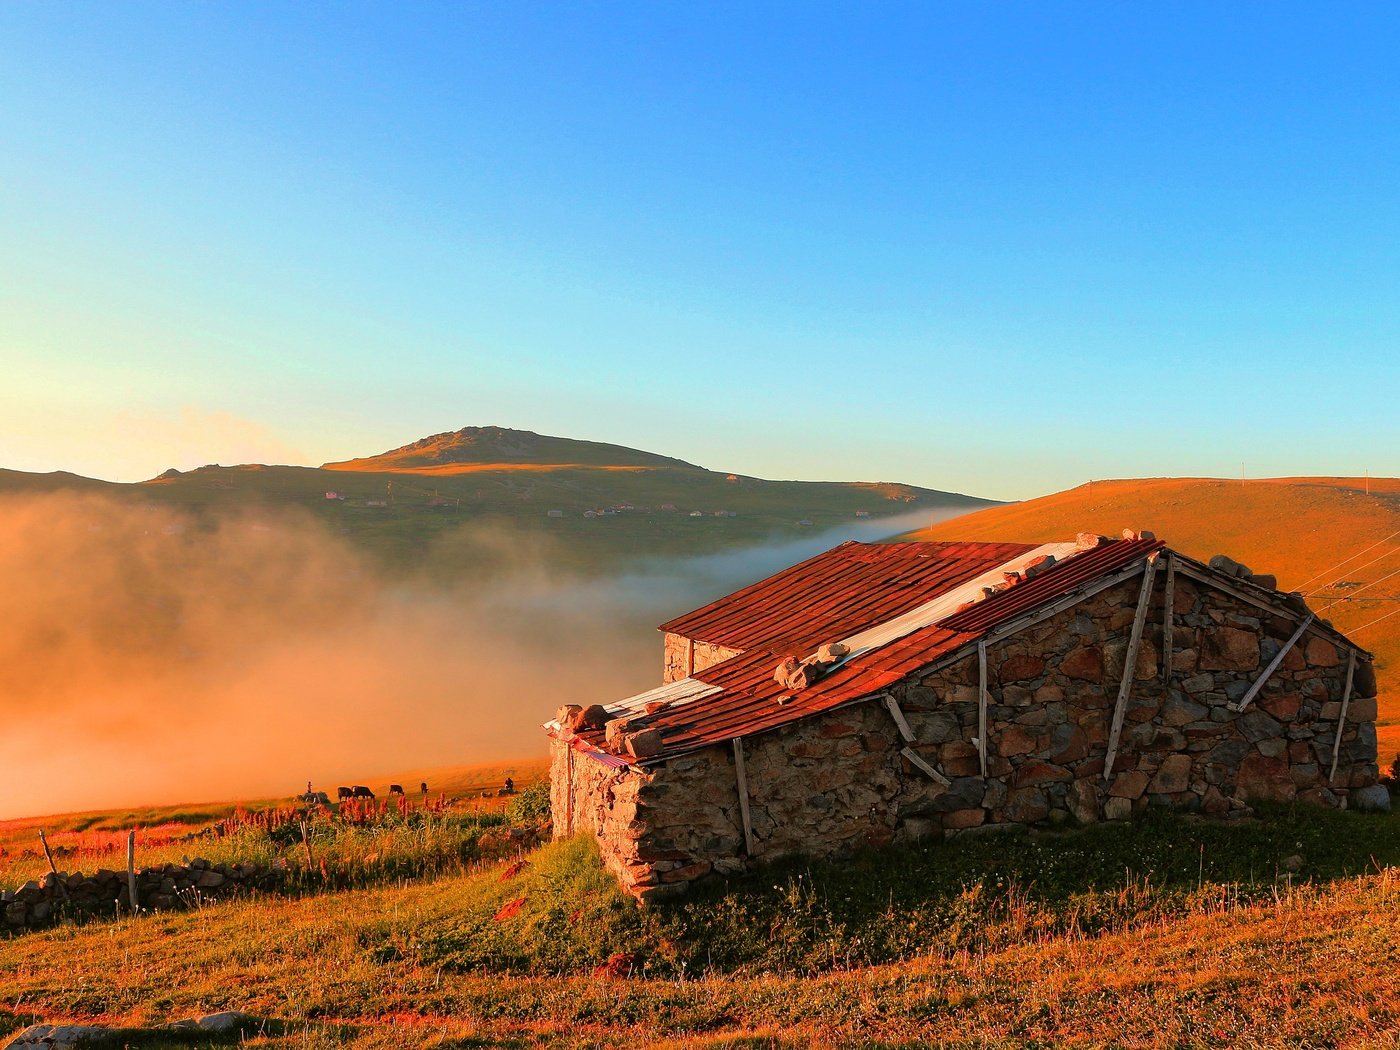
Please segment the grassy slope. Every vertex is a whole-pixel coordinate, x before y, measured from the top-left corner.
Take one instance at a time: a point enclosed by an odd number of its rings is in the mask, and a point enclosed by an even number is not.
[[[1275,809],[1240,827],[1157,814],[1138,824],[998,839],[976,837],[873,854],[829,866],[790,863],[670,908],[641,914],[619,895],[585,840],[538,849],[518,874],[499,868],[424,884],[211,906],[196,912],[66,928],[0,942],[0,1029],[44,1016],[143,1024],[220,1008],[239,1008],[292,1023],[290,1035],[264,1045],[448,1046],[505,1045],[609,1046],[1054,1045],[1082,1046],[1374,1045],[1400,1024],[1400,943],[1394,938],[1400,818]],[[591,967],[616,951],[637,952],[640,976],[625,981],[591,976]],[[1279,867],[1295,851],[1303,867],[1295,878]],[[502,904],[524,898],[518,914],[495,919]]]
[[[1304,587],[1314,610],[1347,593],[1328,586],[1342,578],[1370,582],[1400,567],[1400,536],[1335,571],[1325,572],[1337,563],[1400,530],[1400,479],[1371,479],[1369,495],[1363,479],[1295,478],[1242,482],[1206,479],[1154,479],[1098,482],[1022,503],[992,508],[940,523],[913,536],[928,539],[1048,541],[1069,538],[1081,530],[1117,535],[1122,528],[1149,529],[1184,553],[1203,559],[1226,552],[1259,572],[1276,573],[1281,589],[1295,589],[1319,572],[1323,577]],[[1357,641],[1376,654],[1380,690],[1382,764],[1400,748],[1400,614],[1354,635]],[[1399,576],[1323,614],[1345,632],[1400,608],[1400,603],[1363,600],[1372,595],[1400,595]],[[1363,568],[1366,562],[1383,554],[1387,557]]]

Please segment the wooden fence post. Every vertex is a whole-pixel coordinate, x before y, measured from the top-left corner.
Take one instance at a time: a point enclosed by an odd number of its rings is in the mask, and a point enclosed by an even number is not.
[[[127,874],[129,897],[129,906],[131,914],[135,916],[139,911],[139,902],[135,864],[135,830],[129,830],[127,840]]]

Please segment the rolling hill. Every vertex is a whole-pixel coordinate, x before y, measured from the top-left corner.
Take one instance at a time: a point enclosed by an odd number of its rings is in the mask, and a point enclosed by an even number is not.
[[[380,454],[312,467],[250,464],[167,471],[145,483],[116,484],[70,475],[0,471],[0,494],[63,491],[95,492],[147,506],[167,506],[206,516],[238,509],[294,508],[314,517],[388,564],[448,576],[472,576],[488,570],[481,553],[482,529],[541,551],[544,560],[575,571],[608,571],[622,561],[640,557],[707,554],[762,544],[848,523],[856,516],[878,519],[914,511],[944,514],[991,505],[987,499],[893,483],[772,481],[707,469],[676,458],[620,446],[495,427],[470,427],[435,435]]]
[[[1381,710],[1379,729],[1382,765],[1400,749],[1400,479],[1284,478],[1241,482],[1215,479],[1152,479],[1100,481],[1021,503],[995,507],[936,524],[907,538],[929,539],[1050,541],[1088,530],[1116,536],[1122,528],[1149,529],[1181,551],[1199,559],[1225,552],[1259,572],[1276,574],[1282,590],[1302,590],[1312,607],[1376,654]]]

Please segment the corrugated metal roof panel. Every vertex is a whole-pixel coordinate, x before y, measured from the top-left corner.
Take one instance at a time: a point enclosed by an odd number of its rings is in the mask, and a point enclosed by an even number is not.
[[[663,732],[663,758],[764,731],[867,697],[976,641],[993,630],[1045,604],[1125,568],[1163,546],[1155,540],[1113,541],[1065,560],[1027,582],[852,659],[806,689],[794,694],[773,679],[774,667],[788,653],[766,648],[752,650],[699,672],[693,677],[719,687],[719,691],[677,708],[658,712],[647,723]]]
[[[1154,540],[1123,540],[1079,552],[1013,588],[856,655],[804,690],[793,692],[773,679],[775,666],[793,652],[783,631],[777,634],[780,644],[751,646],[737,656],[699,671],[685,682],[672,685],[678,702],[641,720],[662,733],[663,751],[652,763],[739,737],[751,736],[865,698],[954,653],[1025,614],[1141,561],[1164,545]],[[919,600],[910,604],[890,598],[886,620],[909,610],[950,585],[943,581],[963,582],[1036,548],[1021,544],[902,544],[890,546],[956,548],[952,565],[931,571],[914,563],[915,550],[907,549],[886,556],[848,543],[782,574],[762,582],[748,600],[728,609],[750,627],[771,628],[769,621],[782,615],[773,594],[820,599],[811,581],[822,580],[837,588],[851,587],[864,573],[843,571],[840,564],[856,564],[876,569],[884,565],[904,579],[920,581],[903,592]],[[788,611],[802,620],[807,631],[820,624],[820,632],[807,636],[795,654],[806,655],[820,643],[842,636],[827,624],[839,623],[842,613],[808,615],[808,607]],[[662,626],[665,630],[688,622],[730,623],[722,601]],[[602,733],[588,733],[574,739],[584,749],[601,748]]]
[[[735,649],[761,648],[786,655],[804,655],[820,645],[883,622],[915,608],[939,593],[1035,548],[1033,544],[924,542],[865,544],[851,541],[661,625],[660,630]]]

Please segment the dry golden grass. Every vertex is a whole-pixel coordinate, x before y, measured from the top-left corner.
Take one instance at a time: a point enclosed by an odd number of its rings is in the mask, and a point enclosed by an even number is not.
[[[1082,530],[1117,536],[1123,528],[1148,529],[1184,553],[1202,559],[1224,552],[1258,571],[1277,575],[1281,589],[1303,588],[1315,610],[1348,593],[1329,586],[1342,578],[1371,582],[1400,567],[1400,535],[1332,572],[1339,562],[1400,531],[1400,479],[1384,478],[1369,480],[1351,478],[1289,478],[1241,482],[1212,479],[1151,479],[1100,481],[1022,503],[991,508],[943,522],[908,538],[939,540],[994,540],[1040,542],[1070,538]],[[1355,640],[1376,654],[1381,694],[1379,732],[1383,765],[1400,747],[1400,615],[1355,632]],[[1371,596],[1400,595],[1399,575],[1351,601],[1344,601],[1323,614],[1348,633],[1400,608],[1400,601],[1365,601]]]
[[[392,1047],[482,1045],[748,1047],[900,1046],[1011,1047],[1395,1046],[1400,1023],[1400,945],[1394,933],[1400,903],[1394,871],[1317,888],[1285,889],[1265,904],[1188,915],[1101,937],[1048,937],[1000,951],[919,960],[810,978],[767,976],[673,980],[455,972],[378,950],[386,938],[407,941],[451,911],[477,876],[420,886],[215,906],[195,913],[64,929],[0,943],[0,1030],[41,1017],[140,1025],[229,1007],[288,1022],[287,1032],[254,1045]]]
[[[448,476],[489,472],[512,473],[546,473],[571,470],[634,473],[654,471],[656,467],[568,463],[449,463],[429,465],[405,465],[391,457],[377,457],[370,459],[360,459],[325,464],[322,469],[345,472],[382,473],[428,476]]]

